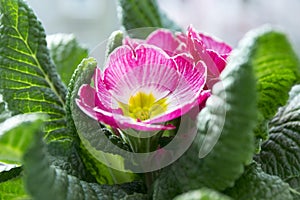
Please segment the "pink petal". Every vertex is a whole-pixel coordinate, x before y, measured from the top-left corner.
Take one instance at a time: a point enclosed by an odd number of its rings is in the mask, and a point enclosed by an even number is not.
[[[178,47],[180,45],[180,41],[175,37],[171,31],[164,29],[158,29],[158,30],[152,33],[147,37],[146,42],[148,44],[154,45],[160,48],[166,52],[167,54],[171,56],[174,55],[175,51]]]
[[[135,119],[128,117],[115,113],[110,113],[98,108],[94,108],[94,111],[99,115],[102,117],[105,116],[104,120],[105,119],[109,119],[106,122],[102,121],[105,123],[115,128],[125,129],[130,128],[142,131],[149,131],[166,130],[170,130],[175,128],[173,125],[169,124],[170,125],[150,124],[145,123],[142,121],[136,121]]]
[[[140,44],[144,44],[146,42],[143,40],[131,38],[127,36],[127,38],[126,36],[123,40],[123,44],[128,46],[132,48],[131,49],[135,50],[134,49]]]
[[[205,44],[206,49],[212,50],[218,53],[219,54],[229,54],[231,52],[232,48],[230,46],[218,39],[204,34],[203,33],[199,33],[200,37],[203,42],[204,46]]]
[[[178,70],[181,75],[178,86],[174,92],[168,96],[168,110],[164,113],[151,119],[144,121],[147,123],[154,123],[172,120],[173,119],[185,114],[186,113],[195,106],[199,104],[199,97],[201,94],[201,92],[204,87],[206,79],[206,67],[204,63],[200,62],[194,67],[192,63],[188,60],[190,59],[184,55],[181,55],[174,58],[178,66]]]
[[[107,67],[104,72],[104,79],[106,87],[111,92],[113,97],[124,103],[128,103],[128,99],[138,91],[153,92],[157,93],[153,95],[157,98],[162,98],[172,91],[174,91],[177,86],[179,76],[177,71],[176,64],[164,51],[151,45],[140,45],[133,51],[128,51],[122,47],[113,52],[108,62]]]

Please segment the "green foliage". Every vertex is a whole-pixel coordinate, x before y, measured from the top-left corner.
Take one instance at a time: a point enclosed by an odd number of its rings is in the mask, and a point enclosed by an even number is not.
[[[259,199],[268,200],[289,200],[293,199],[290,192],[288,184],[282,181],[279,177],[270,175],[262,171],[261,167],[254,163],[247,167],[244,173],[236,182],[234,187],[227,190],[226,193],[231,196],[235,199],[244,200],[255,200]]]
[[[27,200],[31,199],[29,195],[26,192],[24,188],[24,186],[22,178],[19,177],[19,178],[12,179],[3,183],[0,183],[0,200]]]
[[[144,37],[154,30],[153,28],[167,28],[173,30],[179,31],[181,30],[174,22],[167,18],[163,12],[159,10],[156,0],[118,0],[120,14],[120,21],[127,31],[139,28],[151,28],[149,29],[139,29],[139,34],[144,31],[146,31],[140,36]],[[130,33],[136,34],[136,32],[132,32]]]
[[[132,194],[137,191],[132,191],[124,188],[133,188],[129,186],[125,187],[124,185],[115,185],[111,186],[105,185],[100,185],[96,183],[89,183],[81,180],[76,177],[67,174],[64,170],[58,169],[50,165],[49,159],[43,142],[41,137],[42,133],[38,133],[34,139],[32,146],[25,155],[24,158],[25,166],[24,164],[25,176],[25,182],[27,190],[31,194],[34,199],[53,200],[51,199],[62,200],[68,200],[75,199],[79,200],[84,199],[116,199],[116,200],[124,198],[129,195],[133,195]]]
[[[266,132],[268,120],[273,117],[279,107],[285,105],[288,98],[288,93],[293,85],[300,80],[300,76],[299,72],[300,68],[299,62],[289,42],[284,34],[269,27],[265,27],[249,33],[248,39],[255,38],[256,43],[251,54],[251,63],[254,68],[257,80],[258,100],[258,104],[260,119],[259,125],[256,131],[256,136],[266,139],[267,135]]]
[[[267,173],[281,177],[285,182],[289,183],[291,187],[300,192],[300,124],[300,100],[299,85],[294,87],[290,93],[291,95],[287,105],[280,108],[275,116],[269,124],[269,139],[262,144],[261,151],[255,158],[262,166],[262,169]]]
[[[97,65],[95,58],[89,58],[83,60],[76,70],[72,78],[71,82],[69,86],[69,91],[67,99],[68,110],[67,111],[68,115],[75,121],[78,134],[81,138],[81,142],[83,143],[80,148],[81,155],[84,162],[87,168],[94,176],[99,183],[104,184],[112,184],[128,182],[133,181],[137,176],[132,173],[128,172],[122,172],[108,167],[104,164],[99,161],[95,158],[97,155],[103,157],[104,155],[107,159],[112,158],[110,162],[115,162],[119,163],[119,167],[123,162],[123,158],[117,155],[109,154],[105,154],[102,150],[104,149],[97,149],[89,143],[93,142],[93,138],[97,140],[97,144],[104,142],[101,138],[106,137],[105,133],[109,130],[105,129],[102,129],[98,122],[92,119],[82,112],[78,107],[75,102],[75,101],[78,96],[78,92],[81,85],[91,83],[91,79]]]
[[[14,115],[22,113],[32,113],[37,112],[44,113],[49,115],[49,119],[44,130],[48,133],[45,137],[50,141],[67,134],[65,127],[66,122],[64,118],[65,112],[63,107],[65,102],[66,88],[62,83],[50,58],[46,43],[44,31],[40,23],[32,11],[23,1],[19,0],[5,1],[7,0],[0,0],[1,23],[0,30],[0,91],[3,96],[3,100],[8,103],[8,108]]]
[[[41,128],[43,122],[40,120],[33,123],[33,121],[37,119],[37,115],[30,115],[26,114],[28,115],[17,116],[9,119],[1,124],[0,125],[0,147],[1,145],[0,152],[0,162],[22,165],[22,157],[24,153],[28,147],[28,145],[32,139],[33,134],[36,130]]]
[[[204,188],[200,189],[187,192],[178,196],[173,199],[175,200],[232,200],[229,197],[216,191],[210,189]]]
[[[1,164],[0,162],[0,185],[1,183],[14,178],[19,176],[20,175],[22,171],[22,167],[17,167],[14,165],[11,166],[7,164]]]
[[[80,45],[77,40],[73,34],[56,34],[54,35],[47,36],[47,38],[48,46],[50,50],[50,54],[54,62],[61,77],[63,82],[67,85],[69,82],[74,71],[83,59],[87,57],[88,55],[88,50]]]
[[[154,199],[169,199],[183,192],[204,187],[221,190],[233,185],[235,180],[243,173],[244,165],[251,161],[254,151],[254,139],[253,130],[256,120],[256,98],[255,81],[251,61],[250,53],[253,48],[253,43],[243,43],[239,47],[232,55],[227,66],[221,75],[221,81],[213,87],[212,95],[207,101],[206,106],[200,113],[198,117],[198,124],[199,132],[194,141],[194,143],[184,155],[170,167],[166,168],[161,174],[154,187]]]
[[[112,51],[113,53],[113,50],[119,46],[121,46],[123,41],[123,32],[121,31],[114,31],[110,36],[107,42],[107,45],[105,54],[105,58],[107,58]]]

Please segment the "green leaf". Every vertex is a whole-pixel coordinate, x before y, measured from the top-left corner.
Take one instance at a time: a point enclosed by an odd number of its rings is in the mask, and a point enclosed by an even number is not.
[[[56,71],[56,69],[50,58],[46,43],[44,30],[31,9],[21,0],[14,0],[8,1],[4,0],[0,0],[0,11],[1,15],[0,22],[1,23],[0,30],[0,92],[3,96],[3,100],[8,103],[8,108],[14,115],[22,113],[32,113],[36,112],[48,114],[49,119],[45,127],[46,134],[45,136],[49,141],[69,137],[68,132],[65,128],[66,124],[64,107],[66,94],[66,89]]]
[[[230,58],[227,66],[220,76],[221,80],[213,88],[212,95],[207,101],[206,106],[200,113],[198,117],[198,134],[195,139],[194,143],[184,155],[170,167],[166,168],[161,174],[154,187],[154,199],[169,199],[183,192],[204,187],[221,190],[233,185],[235,180],[244,172],[244,166],[250,162],[254,153],[254,141],[253,128],[255,127],[257,106],[256,108],[256,89],[255,80],[251,63],[250,54],[253,47],[253,43],[242,42],[239,46],[233,53]]]
[[[50,54],[64,83],[67,85],[69,82],[74,71],[80,63],[82,60],[88,56],[88,50],[81,45],[79,44],[77,40],[73,34],[56,34],[48,36],[47,37],[48,46],[50,50]]]
[[[226,193],[236,199],[243,200],[255,200],[259,199],[268,200],[286,200],[293,199],[290,192],[288,184],[284,182],[278,177],[267,174],[262,170],[260,166],[254,163],[247,167],[244,173],[236,182],[234,187],[227,189]]]
[[[49,161],[48,156],[45,149],[45,145],[43,142],[41,137],[42,133],[38,133],[34,139],[32,146],[25,155],[24,158],[25,163],[24,167],[25,175],[25,185],[28,191],[34,199],[53,200],[51,199],[62,200],[69,200],[74,199],[78,200],[85,199],[121,199],[134,193],[135,184],[120,185],[115,185],[111,186],[107,185],[100,185],[96,183],[89,183],[81,180],[73,176],[67,174],[64,170],[58,169],[50,165]],[[134,188],[131,190],[127,189],[129,188]]]
[[[178,31],[182,30],[174,23],[174,22],[167,18],[167,17],[158,7],[156,0],[118,0],[118,4],[120,12],[120,19],[121,23],[127,31],[139,28],[151,28],[149,29],[139,29],[140,32],[146,31],[142,35],[143,38],[153,31],[153,28],[165,28]],[[136,34],[136,31],[131,33]]]
[[[3,164],[0,163],[0,185],[1,183],[6,181],[17,177],[21,174],[22,170],[22,167],[16,167],[15,165]]]
[[[0,152],[0,162],[22,165],[22,158],[23,154],[26,150],[31,142],[34,132],[42,127],[42,120],[37,120],[39,116],[30,114],[24,114],[26,115],[21,115],[13,117],[0,124],[0,147],[1,145]]]
[[[97,121],[92,119],[80,110],[75,102],[76,98],[78,98],[78,93],[79,89],[82,84],[90,84],[93,75],[97,64],[95,58],[89,58],[83,60],[76,70],[71,80],[69,87],[69,91],[67,99],[67,111],[69,118],[73,119],[75,124],[73,124],[74,128],[76,123],[76,128],[81,140],[82,144],[80,148],[80,154],[87,168],[94,176],[100,184],[114,184],[119,183],[130,182],[136,179],[136,175],[132,173],[128,172],[119,171],[109,167],[97,160],[96,157],[105,157],[105,159],[109,159],[111,163],[115,163],[121,168],[124,164],[123,159],[121,156],[103,152],[104,149],[97,149],[98,145],[103,143],[102,138],[106,136],[104,131],[101,127]],[[98,142],[93,143],[95,139]],[[105,145],[101,146],[104,147]]]
[[[291,95],[287,105],[280,108],[275,116],[269,124],[269,139],[262,144],[261,151],[257,156],[256,154],[255,160],[262,165],[262,169],[267,173],[272,175],[276,175],[282,178],[285,182],[289,183],[291,187],[300,192],[300,100],[299,85],[294,87],[290,94]]]
[[[0,183],[0,200],[27,200],[31,199],[29,195],[25,192],[23,181],[21,177],[13,179],[2,183]]]
[[[114,31],[110,36],[108,40],[105,54],[105,58],[106,58],[112,53],[114,49],[123,44],[123,32],[119,30],[118,31]]]
[[[248,35],[249,40],[257,40],[251,54],[251,63],[253,66],[257,79],[258,101],[258,107],[260,116],[259,125],[256,131],[256,136],[266,139],[267,122],[274,116],[279,107],[285,105],[288,98],[288,93],[293,85],[297,82],[299,82],[300,73],[300,64],[298,59],[289,42],[284,33],[279,32],[271,27],[266,27],[266,26],[252,31]]]
[[[231,200],[231,198],[225,195],[213,190],[205,188],[200,189],[191,191],[188,192],[175,197],[174,200]]]

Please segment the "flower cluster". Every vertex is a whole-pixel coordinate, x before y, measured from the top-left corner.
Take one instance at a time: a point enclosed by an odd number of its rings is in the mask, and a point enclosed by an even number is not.
[[[218,81],[219,75],[226,65],[226,59],[231,51],[231,47],[224,43],[204,34],[196,32],[192,27],[189,27],[187,33],[173,33],[169,30],[159,29],[150,34],[145,40],[140,40],[127,37],[123,40],[123,45],[115,49],[110,55],[103,71],[96,67],[93,79],[94,86],[86,84],[81,86],[79,93],[80,98],[76,101],[78,106],[89,116],[114,128],[126,129],[130,128],[140,131],[148,131],[167,130],[175,128],[173,125],[165,123],[171,120],[181,116],[185,114],[205,101],[209,97],[211,89],[214,83]]]

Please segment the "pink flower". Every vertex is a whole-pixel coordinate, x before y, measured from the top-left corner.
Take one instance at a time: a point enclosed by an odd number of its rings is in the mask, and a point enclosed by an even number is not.
[[[93,80],[94,86],[86,84],[81,86],[79,93],[80,98],[76,100],[77,105],[88,115],[93,118],[114,128],[127,129],[129,128],[141,131],[169,130],[175,127],[167,122],[183,115],[190,111],[191,109],[203,104],[210,94],[209,90],[203,89],[208,80],[207,74],[212,76],[211,80],[215,81],[214,78],[218,78],[219,71],[222,71],[225,66],[227,57],[231,49],[229,46],[210,37],[197,33],[189,27],[187,36],[181,33],[174,35],[169,31],[160,29],[154,32],[145,40],[139,40],[126,38],[123,45],[115,49],[110,55],[103,72],[98,68],[95,69]]]

